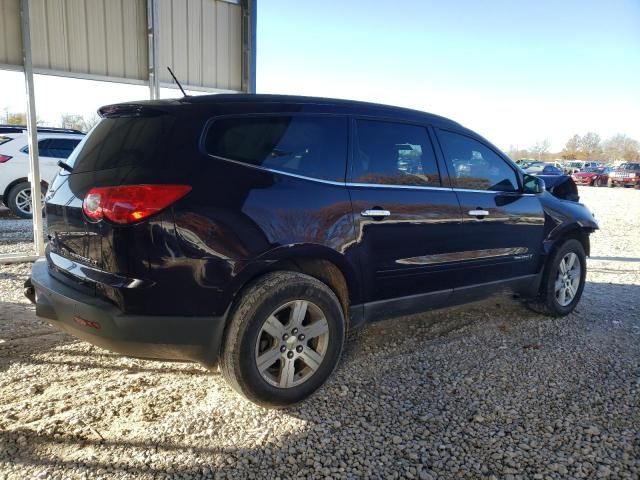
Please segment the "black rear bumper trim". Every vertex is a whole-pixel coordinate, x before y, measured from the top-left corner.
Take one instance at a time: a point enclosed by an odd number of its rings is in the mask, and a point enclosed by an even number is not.
[[[226,315],[218,317],[194,317],[129,315],[123,312],[111,303],[75,290],[51,276],[45,259],[40,259],[34,263],[30,281],[35,294],[33,300],[36,306],[36,315],[43,318],[56,327],[74,336],[106,349],[129,356],[166,360],[181,360],[198,362],[209,368],[214,367],[217,363],[225,325]]]

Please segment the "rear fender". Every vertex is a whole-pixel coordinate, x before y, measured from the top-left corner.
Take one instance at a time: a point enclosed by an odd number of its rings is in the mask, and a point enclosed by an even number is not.
[[[360,304],[361,293],[358,288],[359,284],[355,267],[347,261],[345,257],[330,248],[315,244],[293,244],[278,247],[267,252],[247,263],[236,265],[236,271],[226,293],[231,299],[236,297],[241,290],[250,282],[256,278],[272,271],[288,268],[294,270],[298,269],[300,263],[305,260],[324,260],[329,262],[339,269],[343,276],[347,285],[349,301],[351,305]]]

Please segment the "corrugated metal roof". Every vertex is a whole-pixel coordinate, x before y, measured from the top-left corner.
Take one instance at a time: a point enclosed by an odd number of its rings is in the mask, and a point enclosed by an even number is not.
[[[30,13],[33,63],[35,72],[138,83],[148,82],[148,64],[147,0],[30,0]],[[171,66],[184,87],[241,91],[242,87],[242,6],[227,0],[158,0],[159,30],[156,34],[159,44],[159,78],[162,83],[173,83],[165,67]],[[0,63],[9,66],[22,66],[20,15],[20,0],[0,0]]]
[[[20,0],[0,0],[0,64],[13,65],[22,65],[23,60],[21,47],[22,43],[21,35],[20,8]]]
[[[242,10],[240,5],[218,0],[159,0],[159,27],[160,51],[159,72],[161,82],[172,83],[165,66],[170,66],[182,84],[196,87],[212,87],[231,90],[241,90],[241,26]]]

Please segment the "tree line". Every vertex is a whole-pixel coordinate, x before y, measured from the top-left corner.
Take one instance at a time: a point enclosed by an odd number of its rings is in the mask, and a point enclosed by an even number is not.
[[[97,114],[87,117],[82,115],[72,114],[62,114],[59,121],[54,125],[45,125],[48,126],[72,129],[81,131],[86,133],[98,122],[99,118]],[[19,125],[23,126],[27,124],[26,113],[20,112],[9,112],[6,110],[0,114],[0,124],[11,125]],[[36,119],[36,124],[40,126],[45,126],[43,121],[39,118]]]
[[[640,161],[640,142],[625,134],[619,133],[603,141],[597,133],[589,132],[583,135],[576,134],[568,139],[563,149],[559,152],[551,152],[549,139],[540,140],[528,149],[520,149],[512,145],[507,153],[513,159],[533,159],[546,161],[558,159],[569,160],[591,160],[602,161],[606,163]]]

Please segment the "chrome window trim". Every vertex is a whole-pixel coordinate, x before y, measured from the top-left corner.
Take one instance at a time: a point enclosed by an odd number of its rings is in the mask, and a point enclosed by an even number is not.
[[[373,184],[353,182],[346,182],[334,181],[310,177],[293,173],[247,163],[207,153],[209,157],[242,166],[265,172],[277,174],[304,180],[337,186],[350,187],[385,188],[399,189],[420,190],[452,191],[457,192],[469,192],[495,194],[517,194],[521,196],[536,196],[536,194],[529,194],[517,192],[509,192],[485,190],[476,190],[445,187],[418,186],[408,185],[380,184]]]
[[[310,177],[293,173],[270,168],[252,164],[208,153],[207,156],[217,159],[232,163],[237,165],[246,167],[265,172],[279,174],[295,178],[317,182],[327,184],[339,186],[344,186],[347,184],[343,181],[334,181]]]
[[[431,190],[451,191],[454,189],[447,187],[433,187],[429,186],[407,185],[383,184],[373,184],[353,182],[347,182],[345,186],[353,187],[382,188],[405,189]]]

